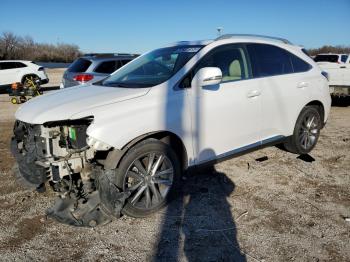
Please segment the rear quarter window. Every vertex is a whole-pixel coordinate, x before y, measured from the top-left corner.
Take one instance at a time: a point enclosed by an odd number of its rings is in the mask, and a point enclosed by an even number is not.
[[[83,58],[80,58],[76,60],[69,66],[68,71],[69,72],[86,72],[88,68],[89,68],[92,63],[91,61]]]
[[[290,58],[292,63],[294,73],[306,72],[307,71],[311,69],[313,67],[310,64],[298,57],[292,54],[290,54]]]
[[[302,48],[301,51],[306,55],[311,58],[310,54],[308,52],[305,48]]]

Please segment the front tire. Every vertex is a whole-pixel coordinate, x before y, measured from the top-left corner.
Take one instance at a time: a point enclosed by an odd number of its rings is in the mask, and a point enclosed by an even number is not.
[[[122,160],[119,167],[116,171],[116,185],[124,191],[130,190],[131,194],[123,208],[122,213],[129,216],[138,218],[147,216],[157,211],[163,207],[168,203],[176,188],[179,182],[180,172],[180,165],[177,157],[173,149],[168,145],[156,139],[148,139],[130,149],[126,155]]]
[[[301,112],[298,118],[295,126],[294,131],[292,136],[288,138],[284,145],[285,148],[290,152],[298,154],[306,154],[310,152],[314,148],[317,143],[320,134],[320,130],[322,125],[321,118],[320,114],[317,108],[313,106],[306,106]]]

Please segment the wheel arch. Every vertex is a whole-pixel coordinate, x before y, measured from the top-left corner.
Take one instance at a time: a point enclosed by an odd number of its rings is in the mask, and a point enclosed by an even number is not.
[[[114,169],[118,167],[123,158],[132,147],[141,142],[147,139],[152,139],[150,138],[156,139],[165,143],[172,147],[178,157],[183,171],[187,169],[188,165],[188,157],[187,150],[183,142],[179,136],[169,131],[158,131],[154,132],[147,133],[137,137],[130,141],[125,145],[120,150],[114,149],[108,153],[107,157],[104,163],[105,168],[110,169]]]
[[[24,75],[23,75],[21,79],[21,83],[24,84],[24,82],[25,78],[31,76],[36,77],[40,79],[41,79],[39,76],[34,73],[28,73]]]
[[[322,102],[318,100],[314,100],[310,102],[303,107],[308,106],[315,106],[317,109],[319,111],[322,123],[322,125],[324,125],[325,115],[325,108]]]

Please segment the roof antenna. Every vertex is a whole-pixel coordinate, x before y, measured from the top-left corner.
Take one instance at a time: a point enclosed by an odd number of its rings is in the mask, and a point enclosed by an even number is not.
[[[217,32],[217,36],[220,37],[222,35],[223,27],[218,27],[216,28]]]

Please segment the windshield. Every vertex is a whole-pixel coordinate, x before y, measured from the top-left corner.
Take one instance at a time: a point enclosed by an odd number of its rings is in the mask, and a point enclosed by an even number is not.
[[[338,62],[338,57],[339,59],[338,55],[317,55],[314,60],[316,62],[331,62],[335,63]]]
[[[132,88],[151,87],[162,83],[168,80],[190,60],[203,46],[185,45],[187,46],[178,46],[158,49],[144,55],[134,60],[123,67],[115,73],[103,81],[101,85],[110,86]]]

